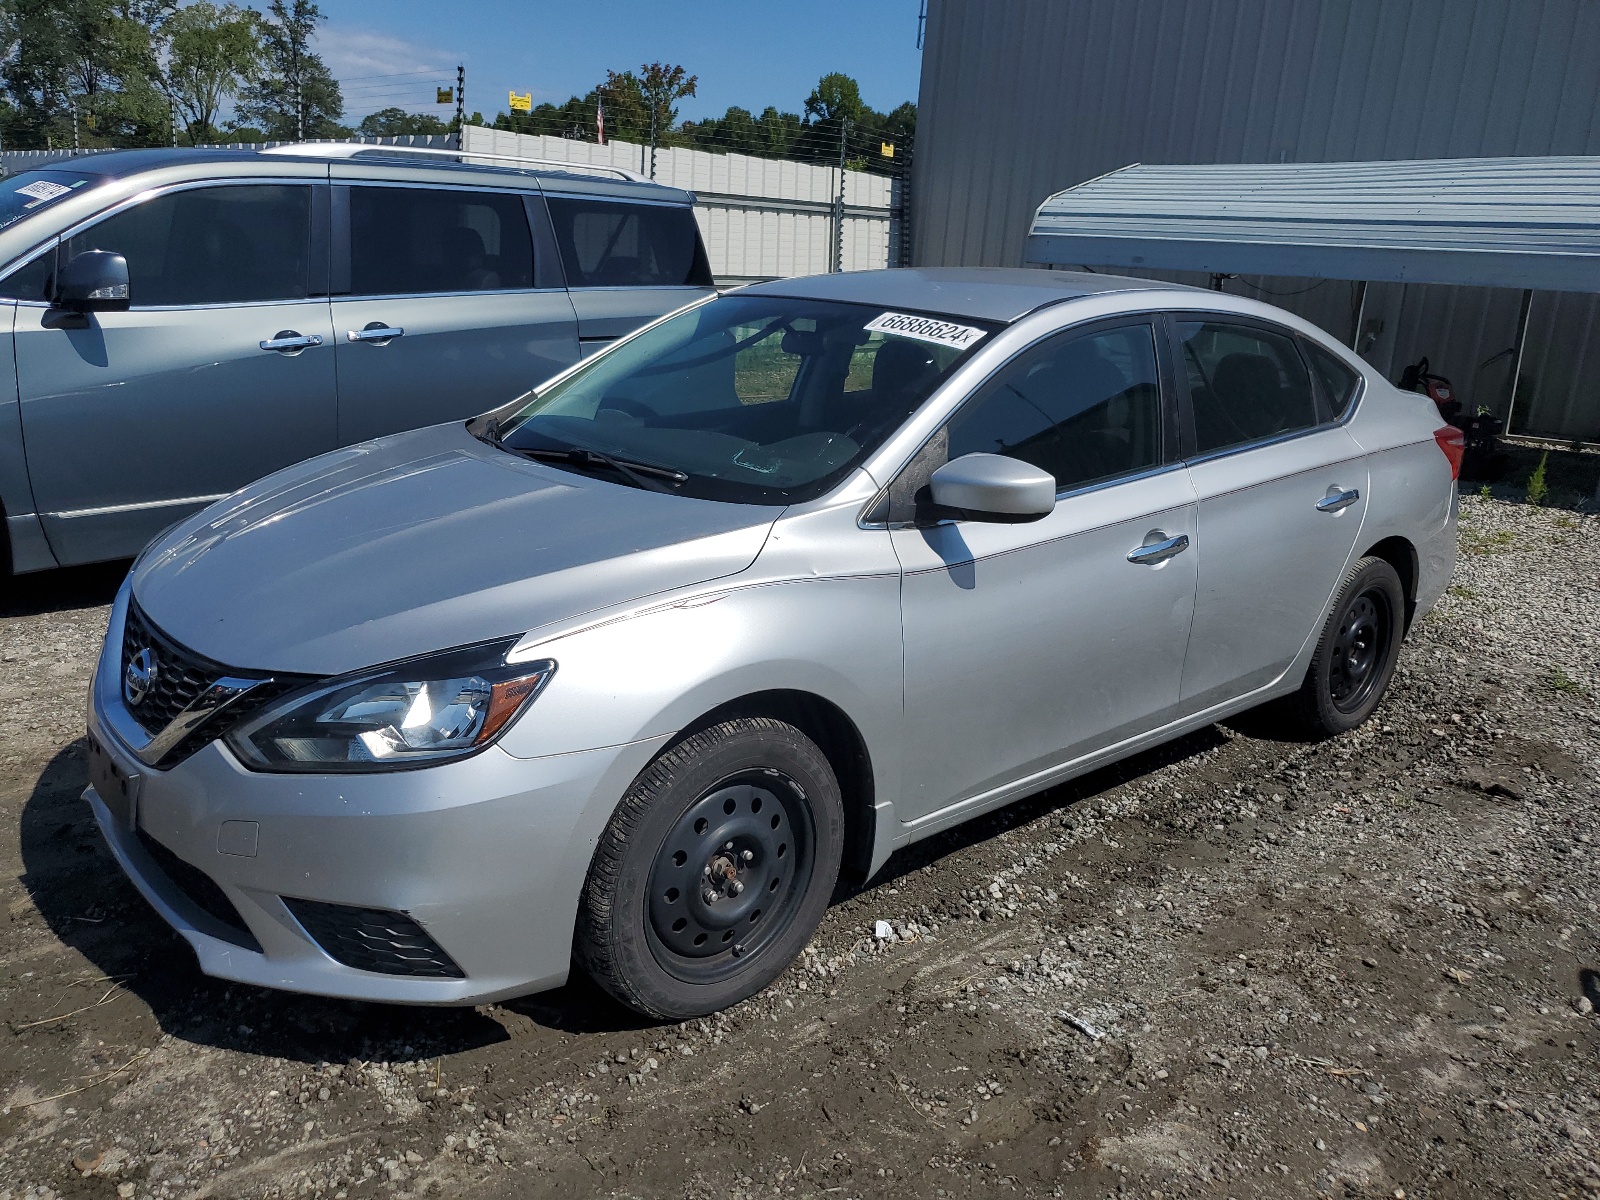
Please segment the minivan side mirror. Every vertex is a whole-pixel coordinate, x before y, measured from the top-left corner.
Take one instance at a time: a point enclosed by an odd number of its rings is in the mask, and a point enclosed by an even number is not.
[[[1053,511],[1056,498],[1056,480],[1050,473],[1018,459],[987,453],[971,453],[949,461],[932,472],[929,481],[931,501],[941,510],[954,510],[960,519],[1004,523],[1022,523],[1042,519]]]
[[[97,249],[80,252],[61,269],[57,280],[54,307],[80,313],[96,311],[126,311],[130,305],[129,273],[125,257],[119,253]]]

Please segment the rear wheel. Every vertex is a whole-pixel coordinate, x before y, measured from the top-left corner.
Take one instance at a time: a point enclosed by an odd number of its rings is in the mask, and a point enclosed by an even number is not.
[[[1313,735],[1327,738],[1352,729],[1364,722],[1377,707],[1393,675],[1403,631],[1405,601],[1403,588],[1396,570],[1383,559],[1370,557],[1359,560],[1351,569],[1334,602],[1294,707],[1300,723]]]
[[[651,1017],[679,1020],[719,1010],[757,993],[789,965],[821,921],[838,874],[845,825],[839,787],[827,759],[811,740],[794,727],[770,718],[739,718],[695,733],[659,756],[635,781],[608,825],[593,858],[577,926],[574,954],[580,966],[619,1001]]]

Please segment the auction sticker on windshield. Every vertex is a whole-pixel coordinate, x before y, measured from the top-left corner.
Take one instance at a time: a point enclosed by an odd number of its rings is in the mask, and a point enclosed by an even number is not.
[[[986,331],[979,328],[946,322],[926,317],[889,312],[879,316],[865,326],[866,331],[890,334],[964,350],[982,338]]]
[[[54,199],[68,192],[73,189],[61,184],[45,180],[39,180],[15,189],[17,193],[28,196],[33,198],[34,204]]]

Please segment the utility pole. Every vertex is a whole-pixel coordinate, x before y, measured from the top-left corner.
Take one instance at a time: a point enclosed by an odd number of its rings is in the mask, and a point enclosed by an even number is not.
[[[80,148],[78,101],[74,99],[72,105],[72,119],[73,149],[76,153]]]
[[[296,127],[296,140],[303,142],[305,138],[305,119],[300,63],[300,42],[303,35],[298,12],[298,4],[289,16],[289,35],[291,55],[291,69],[295,109]]]
[[[174,149],[178,147],[178,116],[175,99],[169,97],[169,112],[171,136],[171,143]]]
[[[843,271],[843,228],[845,197],[845,170],[848,117],[841,115],[841,122],[838,165],[839,177],[838,191],[835,203],[835,237],[833,271],[837,273]]]
[[[657,128],[657,104],[652,100],[651,116],[649,177],[653,182],[656,172]]]
[[[464,64],[458,64],[456,92],[456,106],[457,150],[464,150],[464,81],[465,77]]]

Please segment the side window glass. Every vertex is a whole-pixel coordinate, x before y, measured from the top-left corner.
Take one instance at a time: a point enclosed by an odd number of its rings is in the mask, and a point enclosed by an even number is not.
[[[1360,375],[1345,363],[1322,347],[1312,342],[1303,340],[1302,345],[1306,351],[1317,380],[1328,398],[1334,420],[1341,419],[1348,410],[1360,384]]]
[[[473,192],[442,189],[354,186],[350,198],[351,290],[357,296],[426,294],[525,289],[533,287],[533,245],[521,195],[513,193]]]
[[[1010,364],[957,413],[949,425],[949,459],[978,451],[1019,458],[1053,474],[1062,491],[1161,464],[1161,408],[1154,330],[1146,323],[1091,333],[1059,335]]]
[[[127,258],[132,305],[137,308],[253,303],[307,298],[310,254],[311,188],[307,185],[248,185],[200,188],[168,193],[110,217],[62,244],[62,263],[84,250],[101,249],[120,253]]]
[[[712,281],[693,211],[685,207],[635,204],[547,195],[546,199],[569,288],[710,285]]]
[[[40,302],[49,300],[52,291],[56,256],[54,251],[47,251],[14,272],[0,283],[0,298],[24,301]]]
[[[1196,435],[1196,453],[1205,454],[1314,427],[1318,423],[1309,374],[1292,337],[1255,327],[1218,322],[1179,322],[1177,327],[1188,381]]]

